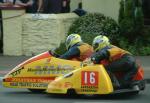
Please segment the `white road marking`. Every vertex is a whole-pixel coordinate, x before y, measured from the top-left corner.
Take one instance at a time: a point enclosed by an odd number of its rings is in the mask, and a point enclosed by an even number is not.
[[[3,77],[0,77],[0,81],[2,81]]]
[[[76,103],[114,103],[112,102],[108,102],[110,101],[106,102],[108,101],[96,102],[92,101],[94,102],[90,101],[92,102],[73,102]]]
[[[0,74],[7,74],[9,71],[10,70],[0,70]]]

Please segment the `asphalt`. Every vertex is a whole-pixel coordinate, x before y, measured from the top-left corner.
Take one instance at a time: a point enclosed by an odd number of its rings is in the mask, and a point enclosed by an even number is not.
[[[127,93],[129,94],[120,95],[122,94],[114,95],[101,95],[93,97],[91,96],[87,96],[87,97],[83,95],[82,96],[76,95],[66,96],[68,95],[53,95],[45,93],[35,93],[29,92],[29,91],[25,89],[21,89],[7,88],[3,87],[0,83],[0,103],[149,103],[150,99],[150,86],[148,83],[144,91],[141,91],[138,95],[132,94],[134,95]]]
[[[2,77],[5,73],[6,72],[10,70],[16,66],[18,64],[31,57],[25,56],[8,56],[0,55],[0,77]],[[144,68],[145,78],[150,84],[150,56],[136,56],[138,63],[142,65],[141,66]]]

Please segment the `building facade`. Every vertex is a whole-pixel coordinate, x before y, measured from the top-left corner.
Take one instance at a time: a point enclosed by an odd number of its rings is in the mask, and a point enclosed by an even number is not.
[[[120,5],[120,1],[122,0],[82,0],[83,8],[85,10],[89,12],[98,12],[103,14],[107,16],[109,16],[116,20],[117,22],[118,18],[119,11]]]

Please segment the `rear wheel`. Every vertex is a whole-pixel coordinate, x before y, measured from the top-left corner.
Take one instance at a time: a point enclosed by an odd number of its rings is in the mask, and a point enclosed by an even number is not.
[[[67,91],[67,95],[72,96],[72,95],[76,95],[76,91],[73,89],[68,89]]]
[[[139,83],[138,87],[139,85],[140,90],[144,90],[146,86],[146,82],[147,81],[143,80]]]
[[[45,89],[27,89],[30,91],[34,93],[41,93],[45,91]]]

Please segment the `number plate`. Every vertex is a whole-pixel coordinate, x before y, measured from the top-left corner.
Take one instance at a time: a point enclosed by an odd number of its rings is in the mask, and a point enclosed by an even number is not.
[[[81,74],[81,83],[82,81],[81,85],[84,86],[82,85],[91,86],[98,86],[98,72],[94,71],[82,71]]]

